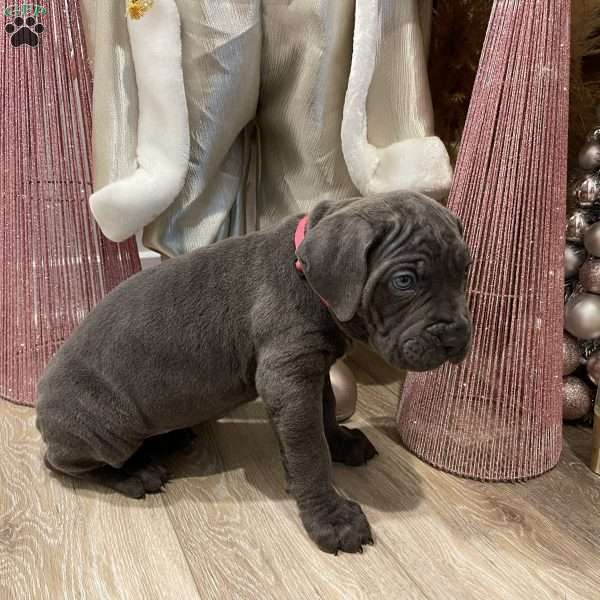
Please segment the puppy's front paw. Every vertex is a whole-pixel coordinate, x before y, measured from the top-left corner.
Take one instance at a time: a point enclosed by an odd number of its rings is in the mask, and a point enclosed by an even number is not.
[[[315,502],[301,510],[301,517],[304,525],[311,539],[325,552],[336,554],[341,550],[345,552],[363,552],[362,546],[366,544],[373,544],[369,523],[360,506],[356,503],[336,495],[324,501]]]
[[[340,462],[350,466],[358,466],[363,465],[370,459],[377,455],[377,451],[363,432],[358,429],[350,429],[346,427],[339,427],[335,430],[335,434],[328,441],[333,462]]]

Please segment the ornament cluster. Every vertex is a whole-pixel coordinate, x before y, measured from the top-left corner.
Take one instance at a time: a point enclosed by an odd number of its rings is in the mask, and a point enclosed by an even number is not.
[[[600,380],[600,124],[590,132],[579,155],[579,168],[570,185],[566,231],[565,264],[565,311],[563,347],[563,418],[570,421],[588,418],[591,414],[596,389]]]

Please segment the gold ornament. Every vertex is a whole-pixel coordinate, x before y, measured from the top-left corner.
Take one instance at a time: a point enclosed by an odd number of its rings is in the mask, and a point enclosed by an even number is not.
[[[154,0],[128,0],[127,9],[127,14],[131,19],[138,20],[142,18],[145,14],[154,5]]]
[[[589,386],[585,384],[582,380],[576,377],[571,376],[563,379],[563,419],[568,421],[581,419],[590,413],[592,406],[593,393]]]

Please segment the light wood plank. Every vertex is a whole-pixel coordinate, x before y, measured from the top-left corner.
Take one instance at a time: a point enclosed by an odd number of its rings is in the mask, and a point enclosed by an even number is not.
[[[83,598],[98,599],[199,598],[196,587],[160,496],[153,496],[141,501],[132,500],[71,479],[49,473],[41,461],[41,443],[34,425],[34,410],[0,402],[0,599],[32,599]]]
[[[102,599],[117,598],[146,600],[150,598],[165,600],[175,600],[201,598],[184,554],[165,508],[162,495],[149,495],[143,500],[130,499],[114,492],[76,482],[80,505],[80,512],[85,526],[79,531],[80,541],[80,554],[77,559],[87,584],[86,597]]]
[[[594,589],[600,589],[600,540],[596,541],[594,553],[578,542],[582,539],[569,532],[569,521],[563,517],[562,522],[545,515],[525,496],[536,485],[548,491],[553,485],[546,476],[525,484],[492,484],[465,480],[440,472],[413,457],[398,444],[387,447],[390,463],[397,469],[403,469],[409,461],[418,476],[428,514],[439,516],[453,532],[453,538],[462,538],[471,545],[481,558],[497,568],[505,579],[520,589],[520,594],[527,593],[528,597],[589,598],[590,585]],[[372,380],[372,386],[360,385],[360,412],[373,427],[374,439],[386,444],[385,438],[399,443],[399,438],[392,418],[397,400],[385,386],[378,385]],[[562,462],[559,469],[569,469]],[[363,371],[362,375],[365,380],[369,377]]]
[[[562,456],[559,465],[544,476],[515,487],[511,492],[516,494],[550,521],[561,531],[559,543],[561,553],[566,539],[571,544],[576,546],[585,557],[597,555],[600,547],[600,477],[592,472],[588,466],[592,445],[591,430],[567,425],[564,429],[564,440]],[[595,560],[588,568],[593,568],[598,564]]]
[[[192,454],[170,460],[176,479],[165,494],[137,502],[90,485],[49,474],[40,461],[41,448],[32,410],[0,402],[0,599],[75,598],[295,598],[431,598],[512,598],[595,598],[600,585],[600,478],[588,470],[590,431],[567,427],[565,450],[559,466],[549,474],[525,484],[488,484],[460,479],[433,469],[414,457],[400,445],[393,417],[402,385],[371,363],[378,380],[354,362],[360,380],[358,413],[350,425],[360,425],[380,450],[380,456],[361,469],[335,465],[336,484],[342,493],[360,502],[371,522],[376,543],[361,555],[326,556],[311,543],[301,526],[294,502],[285,493],[277,445],[260,403],[251,403],[220,422],[201,426]]]
[[[278,453],[277,444],[260,403],[253,403],[237,410],[232,416],[215,423],[210,432],[204,427],[196,444],[203,446],[190,461],[205,465],[202,474],[189,475],[170,486],[167,501],[170,506],[170,514],[196,577],[197,584],[206,594],[205,598],[380,598],[385,597],[424,598],[419,588],[396,562],[393,552],[376,552],[369,546],[364,554],[331,556],[318,550],[304,532],[294,502],[285,494],[283,476]],[[190,467],[178,462],[179,473],[183,474]]]
[[[82,580],[69,569],[68,564],[79,552],[76,532],[83,527],[77,498],[73,488],[66,487],[50,477],[40,461],[39,439],[33,432],[33,411],[28,408],[14,406],[0,401],[0,597],[10,599],[41,598],[57,598],[63,590],[69,590],[73,597],[81,597],[83,592]]]

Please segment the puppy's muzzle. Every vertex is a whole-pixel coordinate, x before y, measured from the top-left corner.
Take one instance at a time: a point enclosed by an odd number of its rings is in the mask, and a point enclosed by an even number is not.
[[[461,361],[469,351],[471,338],[471,325],[468,319],[461,317],[451,322],[439,322],[427,328],[427,332],[436,337],[450,361],[455,363]]]

